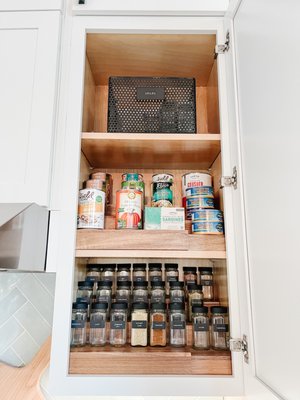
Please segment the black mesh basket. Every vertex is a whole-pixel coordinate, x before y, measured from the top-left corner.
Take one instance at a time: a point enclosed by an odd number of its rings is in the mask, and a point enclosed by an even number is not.
[[[108,132],[147,133],[196,133],[196,115],[195,92],[195,79],[189,78],[140,77],[109,77],[109,84],[108,113]]]

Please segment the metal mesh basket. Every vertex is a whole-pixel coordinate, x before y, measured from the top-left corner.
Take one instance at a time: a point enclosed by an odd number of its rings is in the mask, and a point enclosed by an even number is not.
[[[147,133],[196,133],[196,115],[195,92],[195,79],[189,78],[140,77],[109,77],[109,84],[108,113],[108,132]]]

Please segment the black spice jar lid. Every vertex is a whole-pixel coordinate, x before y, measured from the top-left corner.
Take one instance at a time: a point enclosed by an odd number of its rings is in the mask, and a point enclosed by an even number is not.
[[[153,270],[161,270],[162,268],[162,264],[160,263],[150,263],[149,262],[148,267],[150,271]]]
[[[135,287],[133,288],[139,288],[137,287],[143,288],[147,288],[148,286],[148,282],[146,281],[135,281],[133,286]]]
[[[128,306],[127,302],[114,302],[116,303],[112,303],[111,308],[112,310],[119,309],[125,310],[129,307]]]
[[[212,274],[213,268],[211,267],[198,267],[198,271],[202,274],[204,274],[206,271],[208,274]]]
[[[211,308],[211,313],[214,314],[218,314],[218,313],[222,314],[226,314],[228,311],[228,307],[222,306],[214,306],[212,307]]]
[[[170,288],[184,288],[184,282],[182,281],[170,281],[169,284]]]
[[[183,272],[192,273],[196,273],[197,271],[197,267],[189,266],[184,266],[183,268]]]
[[[136,270],[146,270],[146,268],[147,264],[145,263],[134,263],[133,265],[133,269]]]
[[[139,310],[143,309],[148,310],[148,303],[142,302],[137,302],[132,304],[132,309],[135,310]]]
[[[131,287],[131,283],[132,285],[131,281],[118,281],[117,284],[117,288]]]
[[[192,313],[208,313],[208,307],[204,306],[194,305],[192,305]]]
[[[87,309],[88,307],[88,303],[86,302],[80,302],[78,298],[78,300],[72,304],[72,308],[75,309]]]
[[[94,310],[107,310],[108,306],[108,303],[106,302],[94,302],[96,303],[92,303],[91,309]]]
[[[85,281],[79,281],[78,284],[78,288],[85,287],[91,288],[92,289],[94,285],[94,282],[92,281],[87,280]]]
[[[176,263],[165,263],[164,266],[165,266],[165,270],[174,270],[174,269],[178,270],[178,264]]]
[[[160,280],[158,281],[151,281],[151,284],[152,288],[159,287],[165,287],[165,282]]]
[[[131,264],[129,263],[125,263],[123,264],[117,264],[117,271],[130,271],[131,267]]]
[[[87,267],[87,271],[91,271],[100,272],[100,271],[102,267],[102,265],[96,264],[87,264],[86,269]]]
[[[113,283],[114,282],[110,281],[106,280],[108,281],[101,281],[97,282],[97,284],[98,288],[103,287],[109,287],[111,288],[113,284]]]
[[[166,307],[165,303],[152,303],[151,306],[151,310],[165,310],[166,308]]]
[[[199,284],[190,283],[192,284],[188,284],[187,287],[188,291],[197,290],[202,291],[203,288],[202,285],[197,285]]]
[[[170,310],[173,311],[183,311],[185,309],[185,305],[182,301],[182,303],[171,303],[169,307]]]
[[[105,264],[103,267],[103,271],[115,271],[116,269],[116,264]]]

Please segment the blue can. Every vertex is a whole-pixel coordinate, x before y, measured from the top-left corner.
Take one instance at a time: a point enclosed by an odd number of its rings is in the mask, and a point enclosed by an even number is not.
[[[205,208],[211,209],[209,208],[213,209],[214,207],[214,199],[209,197],[206,197],[194,196],[192,197],[187,197],[186,204],[187,211],[192,211],[192,209],[200,209],[202,208],[207,209]]]
[[[192,222],[192,233],[195,234],[223,234],[224,232],[224,226],[223,222],[217,222],[219,221],[211,222],[203,221],[200,221],[196,222]]]
[[[198,221],[217,222],[223,222],[223,213],[221,210],[213,209],[199,209],[199,210],[191,212],[192,221],[194,222]]]
[[[213,188],[212,186],[200,186],[196,187],[186,188],[186,197],[195,196],[201,196],[212,198],[214,197],[214,193]]]

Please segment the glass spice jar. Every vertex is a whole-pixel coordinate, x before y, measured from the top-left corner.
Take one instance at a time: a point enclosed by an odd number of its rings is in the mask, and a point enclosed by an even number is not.
[[[167,263],[163,266],[165,267],[165,281],[166,285],[165,286],[166,290],[166,294],[169,295],[170,289],[170,282],[173,281],[178,281],[179,277],[178,264],[174,263]]]
[[[164,303],[154,303],[151,305],[150,322],[150,346],[166,346],[167,342],[166,327],[166,307]]]
[[[184,279],[185,287],[187,290],[187,285],[192,284],[197,284],[197,268],[195,267],[194,267],[187,266],[183,267]]]
[[[78,282],[78,286],[76,294],[76,298],[81,298],[81,299],[85,298],[88,302],[91,302],[91,297],[93,293],[94,282],[85,280],[87,281],[80,281]]]
[[[188,317],[188,321],[191,322],[192,320],[192,307],[193,305],[197,305],[202,306],[203,304],[203,296],[202,287],[201,285],[193,284],[189,284],[188,287],[188,298],[187,305]]]
[[[204,306],[192,305],[193,340],[193,347],[196,349],[210,349],[210,336],[209,327],[208,308]]]
[[[95,282],[100,281],[101,277],[101,269],[100,265],[96,264],[88,264],[86,268],[87,268],[86,276],[86,280],[93,281]]]
[[[162,264],[160,263],[149,263],[148,266],[149,281],[150,283],[154,281],[162,281]]]
[[[93,303],[91,307],[90,319],[90,323],[89,342],[92,346],[104,346],[106,343],[106,326],[108,303]]]
[[[72,310],[71,333],[71,339],[70,344],[72,347],[83,346],[86,344],[86,333],[87,311],[87,303],[79,303],[75,302],[72,306]]]
[[[182,281],[171,281],[170,284],[170,303],[182,303],[184,304],[185,299],[184,286],[184,282]]]
[[[135,263],[137,264],[133,264],[133,282],[136,282],[147,281],[146,266],[146,264],[144,263]]]
[[[97,302],[103,303],[107,303],[108,305],[108,312],[107,316],[109,319],[110,308],[111,310],[112,296],[112,282],[110,281],[100,281],[99,283],[98,281],[97,295],[96,293],[97,298]]]
[[[131,346],[147,346],[148,334],[148,303],[133,303],[132,307],[131,322]]]
[[[131,264],[127,263],[129,264],[117,264],[117,284],[121,281],[131,281]]]
[[[181,347],[186,345],[186,317],[184,307],[185,307],[184,303],[171,303],[170,306],[170,345],[177,347]]]
[[[116,264],[106,264],[103,266],[103,270],[101,276],[101,280],[104,281],[111,281],[112,283],[112,293],[114,296],[115,292],[116,273]]]
[[[79,303],[86,304],[87,310],[87,321],[89,321],[90,315],[90,310],[93,296],[91,296],[91,301],[90,301],[86,298],[78,298],[76,299],[76,303]]]
[[[144,303],[148,303],[148,282],[146,281],[137,281],[133,283],[132,300],[133,303],[144,302]]]
[[[212,324],[211,333],[211,344],[214,349],[219,350],[224,350],[228,349],[229,337],[229,325],[228,312],[228,308],[223,306],[215,306],[211,308],[211,320]]]
[[[127,338],[127,303],[122,302],[120,303],[113,303],[111,307],[110,326],[110,345],[115,346],[122,346],[126,344]]]
[[[126,302],[128,305],[129,307],[131,295],[131,281],[119,281],[118,283],[117,281],[116,300],[118,302]]]
[[[150,299],[151,303],[165,303],[165,297],[166,299],[165,292],[165,282],[161,281],[152,281],[151,284],[151,295]]]
[[[203,287],[203,296],[204,300],[213,300],[214,298],[214,288],[213,275],[213,271],[212,267],[198,267],[199,277],[199,282]]]

